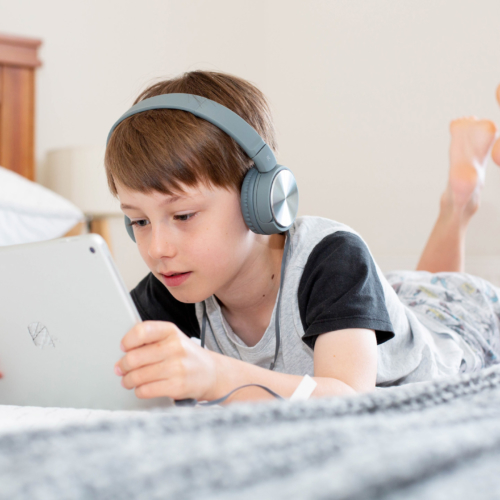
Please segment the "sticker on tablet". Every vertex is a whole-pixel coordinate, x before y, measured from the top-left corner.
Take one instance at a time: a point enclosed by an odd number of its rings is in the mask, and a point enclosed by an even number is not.
[[[30,334],[35,345],[41,349],[48,347],[55,347],[53,340],[48,331],[46,327],[40,322],[33,322],[28,326],[28,330]]]

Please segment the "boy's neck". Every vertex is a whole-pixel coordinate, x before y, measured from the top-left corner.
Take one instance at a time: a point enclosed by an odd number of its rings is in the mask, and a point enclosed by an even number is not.
[[[225,290],[218,292],[216,296],[225,318],[235,333],[249,346],[257,344],[264,334],[269,324],[277,297],[280,285],[281,269],[285,240],[285,235],[276,234],[268,236],[267,245],[260,245],[251,262],[247,262],[238,279]]]

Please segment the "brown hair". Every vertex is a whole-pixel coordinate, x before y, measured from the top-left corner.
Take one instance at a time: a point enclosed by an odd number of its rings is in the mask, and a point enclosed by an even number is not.
[[[105,156],[105,165],[110,191],[117,196],[115,180],[131,189],[142,192],[156,191],[169,195],[182,192],[182,184],[192,187],[200,182],[228,189],[233,188],[240,192],[245,173],[253,166],[253,162],[233,139],[214,125],[185,111],[165,109],[144,111],[128,118],[116,127],[108,143]],[[153,96],[171,93],[187,93],[201,96],[220,103],[235,112],[253,126],[273,151],[277,150],[274,127],[269,106],[263,93],[250,83],[240,78],[227,74],[203,71],[193,71],[171,80],[162,81],[151,86],[141,93],[134,103]]]

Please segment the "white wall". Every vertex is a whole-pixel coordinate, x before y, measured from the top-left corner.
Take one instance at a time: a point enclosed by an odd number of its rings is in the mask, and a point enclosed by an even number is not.
[[[395,259],[413,265],[422,249],[437,214],[439,198],[447,179],[448,122],[455,117],[474,114],[500,121],[500,114],[493,95],[500,80],[500,2],[496,0],[471,1],[347,0],[169,0],[71,0],[0,0],[0,32],[43,38],[41,54],[43,64],[37,75],[37,157],[42,180],[45,151],[53,148],[104,143],[110,124],[129,107],[137,93],[153,80],[197,68],[232,72],[255,83],[267,94],[274,108],[280,143],[279,161],[294,170],[301,190],[301,214],[320,215],[347,223],[362,234],[380,263]],[[500,168],[490,165],[481,209],[471,225],[467,249],[472,261],[500,254]],[[132,243],[128,241],[118,220],[112,226],[116,259],[128,285],[132,287],[146,271]]]

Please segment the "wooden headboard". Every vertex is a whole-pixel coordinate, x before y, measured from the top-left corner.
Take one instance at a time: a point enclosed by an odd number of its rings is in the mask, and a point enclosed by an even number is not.
[[[41,40],[0,34],[0,166],[14,171],[31,180],[35,180],[34,116],[35,108],[35,69],[42,64],[38,58],[38,49],[41,44]]]

